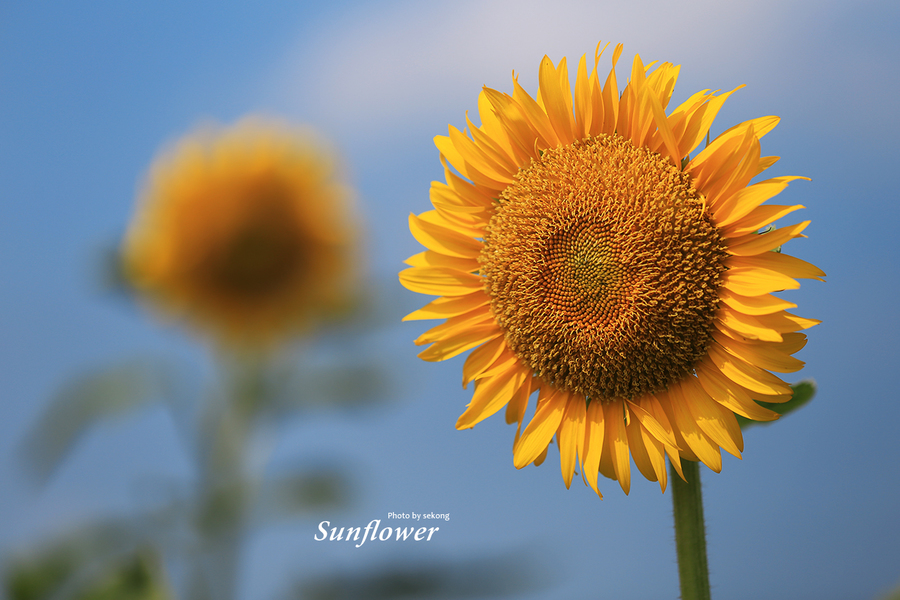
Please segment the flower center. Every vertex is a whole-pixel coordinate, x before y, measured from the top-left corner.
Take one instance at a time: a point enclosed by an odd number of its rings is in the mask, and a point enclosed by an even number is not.
[[[210,253],[203,269],[210,285],[219,291],[233,297],[246,300],[259,299],[278,292],[295,280],[304,269],[304,249],[302,239],[294,224],[295,217],[278,201],[262,197],[257,202],[258,206],[233,230],[226,233],[221,241]]]
[[[718,231],[708,215],[703,197],[692,187],[690,178],[662,157],[617,135],[602,135],[543,152],[542,157],[517,173],[517,182],[504,189],[488,227],[480,260],[494,314],[512,351],[542,379],[553,386],[605,402],[659,391],[691,372],[708,350],[726,253]]]

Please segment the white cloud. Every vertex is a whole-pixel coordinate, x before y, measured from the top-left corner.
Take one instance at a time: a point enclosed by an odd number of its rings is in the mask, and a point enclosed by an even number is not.
[[[625,44],[619,75],[624,78],[635,52],[646,61],[663,60],[683,65],[675,102],[702,88],[731,89],[743,83],[749,86],[730,100],[722,114],[723,121],[794,112],[793,126],[799,126],[797,116],[822,119],[839,112],[869,115],[865,134],[883,138],[884,123],[897,124],[890,93],[871,100],[855,92],[865,80],[864,73],[895,73],[893,57],[877,51],[887,43],[881,13],[891,12],[876,0],[857,10],[836,0],[762,0],[674,2],[661,0],[608,1],[560,0],[551,4],[544,0],[461,0],[439,3],[394,0],[356,7],[320,18],[313,35],[299,39],[270,72],[268,90],[261,91],[275,109],[316,123],[335,135],[351,134],[357,139],[386,139],[410,125],[436,119],[462,126],[466,109],[477,123],[476,99],[482,84],[510,93],[513,69],[528,92],[536,93],[538,64],[545,53],[555,61],[567,55],[572,73],[582,53],[591,58],[599,40]],[[882,79],[886,89],[897,90],[897,81],[889,76]],[[610,48],[601,60],[601,68],[608,69]]]
[[[676,3],[659,1],[607,2],[564,0],[551,5],[544,0],[466,0],[437,4],[403,1],[364,7],[322,26],[315,38],[302,40],[291,50],[272,75],[279,104],[300,106],[327,122],[382,130],[423,114],[452,107],[462,117],[463,109],[474,109],[481,84],[510,91],[510,74],[515,68],[527,90],[534,92],[538,62],[545,53],[555,60],[567,55],[573,71],[581,54],[591,57],[598,40],[625,43],[624,67],[637,52],[645,59],[689,63],[691,72],[704,74],[703,87],[733,87],[734,75],[722,81],[724,75],[757,69],[768,38],[777,35],[778,19],[770,19],[777,1],[720,3],[712,0],[689,3]],[[604,55],[601,63],[605,68],[609,59]]]

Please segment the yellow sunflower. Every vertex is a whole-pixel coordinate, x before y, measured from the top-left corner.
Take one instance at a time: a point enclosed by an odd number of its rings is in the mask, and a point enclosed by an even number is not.
[[[232,127],[220,130],[206,129],[186,137],[154,162],[124,243],[123,256],[127,276],[138,290],[151,297],[166,315],[184,319],[225,345],[266,346],[348,303],[353,282],[352,255],[355,227],[349,210],[350,189],[336,178],[334,161],[321,144],[302,131],[282,123],[247,117]]]
[[[617,480],[627,494],[632,460],[644,477],[666,487],[665,456],[681,475],[681,459],[701,461],[717,473],[722,466],[720,448],[740,458],[744,443],[734,413],[757,421],[775,420],[778,415],[753,401],[782,402],[791,398],[791,387],[770,372],[796,372],[804,363],[791,356],[806,344],[801,330],[818,323],[784,311],[795,306],[771,293],[799,287],[796,278],[820,279],[825,273],[807,262],[773,250],[801,233],[809,221],[763,233],[758,230],[802,206],[763,205],[797,177],[777,177],[750,185],[751,180],[776,162],[777,157],[760,157],[760,140],[780,119],[770,115],[729,128],[696,154],[718,111],[731,93],[700,91],[666,114],[680,67],[667,63],[646,66],[635,56],[629,81],[620,94],[614,69],[623,47],[617,45],[605,83],[598,78],[599,46],[591,73],[581,57],[572,93],[565,58],[556,66],[545,56],[541,64],[537,99],[530,97],[513,77],[513,95],[485,88],[479,97],[480,128],[467,119],[467,133],[450,126],[448,136],[435,137],[446,171],[446,183],[433,182],[430,195],[434,209],[408,218],[412,234],[427,250],[408,259],[399,281],[413,292],[441,296],[405,319],[447,319],[415,340],[430,346],[418,355],[427,362],[444,360],[473,349],[463,365],[463,386],[475,382],[473,398],[455,426],[468,429],[505,406],[507,423],[518,423],[514,446],[514,465],[541,464],[554,437],[559,445],[563,479],[568,488],[577,468],[598,495],[597,473]],[[537,392],[533,417],[522,432],[528,401]]]

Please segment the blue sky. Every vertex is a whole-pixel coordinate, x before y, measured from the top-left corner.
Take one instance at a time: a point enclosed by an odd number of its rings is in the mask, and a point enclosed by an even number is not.
[[[472,393],[459,388],[461,359],[431,365],[416,359],[412,341],[428,324],[398,323],[401,316],[424,301],[395,283],[403,259],[420,250],[405,226],[407,214],[428,210],[428,186],[443,173],[432,140],[451,124],[462,127],[482,85],[510,92],[513,69],[526,89],[535,93],[539,59],[590,56],[599,40],[625,43],[624,63],[634,55],[683,65],[672,105],[700,89],[748,85],[730,98],[714,124],[714,134],[742,120],[775,113],[783,121],[763,142],[763,154],[782,156],[772,174],[809,176],[812,182],[794,182],[778,199],[808,207],[789,222],[812,219],[806,239],[792,241],[784,250],[819,265],[829,276],[788,294],[801,316],[822,319],[799,356],[808,366],[796,376],[817,380],[820,394],[806,409],[770,427],[748,430],[743,461],[727,458],[721,475],[703,470],[712,582],[715,595],[730,598],[875,598],[898,584],[900,557],[900,472],[895,461],[900,404],[893,377],[897,364],[898,220],[896,157],[900,9],[891,2],[788,1],[664,3],[506,1],[319,3],[275,1],[254,3],[172,2],[17,3],[0,9],[0,513],[0,554],[94,513],[133,510],[145,482],[189,473],[165,412],[151,409],[99,429],[80,443],[53,483],[37,494],[22,477],[18,445],[54,392],[79,373],[133,356],[165,356],[209,375],[204,351],[177,329],[160,327],[139,309],[102,293],[96,264],[103,249],[116,243],[129,220],[136,188],[156,151],[203,121],[233,122],[247,113],[275,114],[312,125],[341,152],[367,224],[366,251],[371,278],[394,314],[362,350],[387,358],[396,390],[383,406],[352,417],[321,411],[280,431],[275,458],[335,458],[354,470],[362,500],[349,511],[320,517],[358,526],[397,510],[451,512],[445,536],[415,550],[316,546],[316,517],[263,533],[248,548],[241,599],[271,598],[294,573],[366,570],[425,560],[463,560],[525,548],[551,574],[551,584],[527,598],[589,597],[637,598],[678,596],[669,499],[653,483],[636,480],[628,497],[611,481],[601,481],[602,502],[577,481],[566,491],[553,453],[542,468],[513,469],[510,450],[514,431],[497,416],[464,433],[452,428]]]

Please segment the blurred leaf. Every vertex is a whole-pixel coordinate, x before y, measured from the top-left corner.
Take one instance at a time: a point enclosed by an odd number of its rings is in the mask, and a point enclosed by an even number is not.
[[[339,573],[318,578],[300,586],[293,597],[309,600],[382,600],[458,598],[514,597],[546,587],[546,580],[539,575],[534,563],[520,556],[506,556],[499,558],[484,558],[468,561],[449,561],[427,565],[423,564],[404,568],[392,566],[373,573],[359,574]]]
[[[14,557],[4,569],[3,588],[9,600],[48,600],[56,598],[71,598],[75,600],[163,600],[171,597],[156,553],[140,545],[137,535],[130,528],[114,522],[107,522],[82,529],[28,554]]]
[[[67,386],[56,395],[38,422],[25,438],[22,449],[33,475],[43,485],[78,440],[90,427],[101,421],[161,399],[167,374],[160,365],[142,361],[105,369],[82,377]]]
[[[134,295],[134,289],[129,279],[126,267],[123,261],[119,242],[107,243],[97,250],[97,271],[95,278],[104,292],[130,297]]]
[[[878,598],[880,600],[900,600],[900,585],[899,585],[891,591],[884,595]]]
[[[817,390],[815,381],[810,379],[801,381],[791,385],[793,392],[792,400],[782,403],[772,403],[756,401],[760,406],[771,410],[781,415],[785,415],[795,411],[808,403],[814,396]],[[754,425],[766,425],[777,421],[762,422],[748,419],[739,415],[735,415],[742,430]]]
[[[257,507],[260,523],[265,524],[278,520],[305,516],[311,511],[324,508],[337,508],[346,507],[350,501],[350,483],[347,477],[335,469],[327,470],[323,469],[301,473],[291,473],[269,478],[262,486]]]
[[[356,365],[326,366],[313,370],[304,370],[294,376],[290,382],[286,382],[282,392],[277,399],[278,408],[282,411],[295,410],[302,407],[311,407],[358,408],[378,402],[387,395],[388,383],[384,368],[376,364],[360,364]]]

